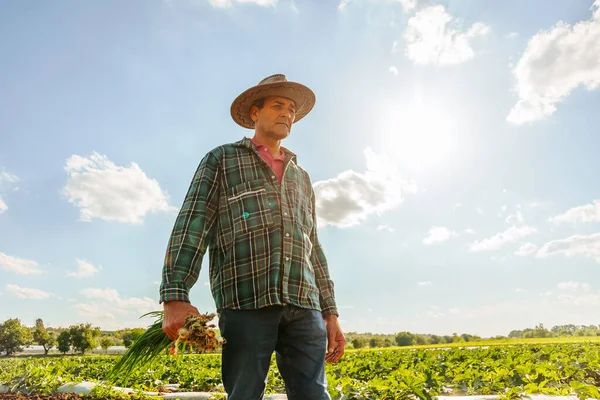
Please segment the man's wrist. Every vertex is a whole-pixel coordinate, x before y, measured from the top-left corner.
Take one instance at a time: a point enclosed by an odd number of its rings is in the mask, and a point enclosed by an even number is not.
[[[329,314],[323,315],[323,319],[329,321],[333,320],[337,320],[339,315],[331,313],[333,314]]]
[[[167,302],[174,301],[190,302],[189,297],[189,293],[188,289],[186,285],[180,282],[172,282],[168,284],[162,284],[159,291],[159,303],[163,303]]]

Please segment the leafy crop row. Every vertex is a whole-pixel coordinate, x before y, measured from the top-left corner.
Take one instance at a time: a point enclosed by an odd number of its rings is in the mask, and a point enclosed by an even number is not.
[[[467,395],[499,394],[513,399],[525,394],[569,395],[575,394],[581,398],[600,398],[600,344],[593,343],[499,346],[487,348],[473,348],[349,351],[340,363],[326,365],[331,397],[349,399],[405,399],[418,397],[424,400],[442,394]],[[117,360],[114,356],[68,356],[64,357],[27,357],[0,360],[0,383],[9,386],[12,391],[42,394],[52,393],[55,389],[66,382],[89,381],[100,381]],[[166,355],[159,357],[150,369],[136,372],[131,378],[132,388],[154,392],[166,383],[178,383],[185,391],[222,391],[220,372],[220,357],[216,355],[185,355],[174,358]],[[267,388],[267,393],[284,393],[284,384],[273,362]]]

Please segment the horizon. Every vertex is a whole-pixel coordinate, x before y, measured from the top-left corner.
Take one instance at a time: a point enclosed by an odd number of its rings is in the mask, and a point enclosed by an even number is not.
[[[538,325],[593,325],[600,320],[600,156],[600,112],[600,36],[600,0],[583,0],[549,4],[541,0],[486,3],[452,0],[166,0],[82,3],[69,0],[53,4],[17,2],[0,3],[0,52],[6,56],[0,66],[0,242],[0,321],[16,317],[29,327],[40,317],[48,327],[88,322],[105,330],[149,326],[141,314],[158,309],[158,290],[169,234],[198,163],[210,149],[254,134],[234,124],[228,109],[236,96],[269,75],[280,73],[313,89],[318,100],[311,113],[295,125],[283,145],[298,155],[298,164],[309,172],[316,191],[319,236],[329,263],[343,331],[388,334],[403,331],[443,335],[455,332],[491,337]],[[202,312],[216,312],[208,283],[208,253],[197,282],[190,292],[191,302]]]
[[[346,334],[379,336],[394,335],[406,332],[417,335],[430,336],[452,336],[454,333],[460,336],[464,334],[481,337],[481,339],[493,339],[498,336],[508,337],[510,333],[528,330],[535,330],[537,326],[510,329],[506,334],[502,334],[491,336],[483,336],[477,335],[471,332],[464,331],[447,333],[436,334],[427,332],[421,332],[401,331],[388,333],[372,332],[365,331],[361,332],[351,331],[345,331]],[[589,325],[566,324],[547,327],[543,326],[547,331],[551,332],[553,328],[560,327],[569,326],[600,329],[600,325]],[[139,328],[139,326],[126,326],[116,329],[103,329],[92,324],[91,329],[99,328],[101,332],[115,332]],[[69,328],[71,326],[51,326],[46,324],[43,318],[39,317],[44,323],[45,329],[54,330],[64,330]],[[35,323],[31,325],[24,324],[21,320],[21,324],[29,328],[35,328]],[[86,324],[86,322],[74,322],[72,325]],[[19,319],[17,315],[9,318],[15,318]],[[214,321],[218,321],[217,317]],[[215,329],[219,329],[217,325]],[[1,323],[5,321],[0,321]],[[147,326],[142,328],[147,328]]]

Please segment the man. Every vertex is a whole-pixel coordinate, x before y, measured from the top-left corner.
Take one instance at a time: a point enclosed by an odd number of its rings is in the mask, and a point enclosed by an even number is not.
[[[160,297],[164,310],[163,330],[174,340],[187,315],[198,315],[198,310],[189,303],[189,291],[198,278],[204,253],[210,251],[209,274],[212,294],[219,314],[219,326],[225,342],[222,352],[222,378],[229,400],[255,400],[263,398],[271,357],[275,351],[278,368],[284,380],[289,400],[313,400],[328,399],[324,362],[337,362],[344,353],[345,339],[339,324],[333,283],[330,277],[326,259],[317,236],[315,197],[309,175],[296,164],[296,155],[280,145],[290,134],[292,125],[307,115],[314,107],[315,94],[304,85],[288,81],[284,75],[278,74],[269,77],[240,94],[231,105],[231,117],[242,127],[255,130],[253,138],[217,147],[206,154],[196,171],[171,235],[163,269]]]

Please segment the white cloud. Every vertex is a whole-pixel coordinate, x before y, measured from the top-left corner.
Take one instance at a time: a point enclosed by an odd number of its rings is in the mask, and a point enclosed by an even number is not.
[[[600,1],[596,1],[592,7],[595,11],[591,19],[577,23],[572,26],[561,21],[549,30],[539,32],[530,39],[524,52],[513,71],[517,84],[516,88],[519,96],[519,100],[507,116],[508,121],[517,124],[536,121],[552,115],[556,110],[556,105],[561,102],[577,87],[583,86],[590,90],[596,89],[600,83],[600,16]]]
[[[13,184],[19,181],[19,179],[17,176],[6,171],[2,168],[1,170],[0,168],[0,188],[2,187],[4,182],[11,184]],[[8,211],[8,206],[3,199],[1,193],[0,194],[0,214],[4,213],[7,209]]]
[[[417,4],[417,0],[398,0],[401,4],[405,12],[411,11],[412,10],[416,8]]]
[[[463,231],[465,234],[469,234],[471,235],[476,233],[474,229],[470,228],[468,228]]]
[[[388,232],[393,233],[395,230],[387,225],[383,224],[377,226],[377,230],[380,231],[384,230]]]
[[[18,182],[19,178],[15,175],[8,172],[3,169],[1,170],[0,171],[0,184],[4,183],[2,182],[14,183]]]
[[[536,254],[537,257],[547,257],[561,255],[566,257],[581,256],[594,259],[600,264],[600,233],[596,233],[589,235],[574,235],[568,238],[551,241],[543,245]]]
[[[0,253],[0,268],[12,272],[19,274],[27,275],[32,274],[38,274],[44,272],[38,267],[38,263],[36,261],[24,259],[16,257],[9,256],[1,252]]]
[[[456,233],[445,227],[433,227],[428,231],[428,236],[423,239],[423,243],[427,245],[435,244],[436,243],[440,243],[449,240],[452,236],[456,236]]]
[[[569,281],[567,282],[561,282],[557,284],[557,286],[560,290],[571,291],[577,291],[580,289],[585,292],[591,291],[590,290],[590,285],[586,283],[582,283],[578,282]]]
[[[101,300],[107,303],[107,308],[116,307],[119,309],[129,309],[136,312],[142,313],[150,311],[157,307],[157,303],[152,299],[148,297],[139,298],[137,297],[123,298],[115,289],[107,288],[103,289],[93,288],[84,288],[80,293],[89,299],[97,300]]]
[[[570,281],[568,282],[562,282],[557,284],[557,286],[561,292],[557,297],[557,302],[580,307],[583,306],[589,306],[596,307],[600,305],[600,295],[596,293],[590,293],[591,289],[590,284]]]
[[[432,282],[430,281],[424,281],[422,282],[418,282],[418,286],[423,287],[427,286],[431,286],[432,284]]]
[[[216,8],[227,8],[232,6],[234,2],[239,3],[252,3],[264,7],[277,5],[278,0],[208,0],[210,5]]]
[[[67,276],[76,277],[87,277],[92,276],[98,273],[101,269],[101,267],[97,268],[90,263],[84,260],[76,259],[78,266],[77,270],[67,273]]]
[[[518,37],[520,35],[516,32],[512,32],[506,35],[506,37],[510,39],[513,39]]]
[[[513,302],[507,302],[495,304],[475,306],[467,308],[453,307],[447,310],[447,313],[439,313],[438,318],[450,319],[454,320],[458,319],[463,320],[478,319],[503,315],[509,315],[516,312],[521,312],[524,303],[515,301]]]
[[[600,304],[600,295],[592,293],[585,293],[581,294],[562,294],[558,296],[558,301],[569,305],[581,307],[584,306],[588,306],[597,308]]]
[[[476,37],[486,35],[491,31],[488,26],[479,22],[472,25],[468,32],[461,31],[457,20],[445,10],[444,5],[436,5],[422,9],[409,19],[404,35],[406,46],[405,53],[409,59],[418,64],[428,64],[447,65],[458,64],[473,58],[475,54],[470,42]]]
[[[365,149],[367,172],[361,173],[350,170],[340,173],[337,177],[328,180],[315,182],[314,187],[316,198],[316,209],[320,224],[342,227],[349,227],[359,224],[372,214],[379,214],[400,205],[403,201],[403,193],[415,193],[417,189],[414,182],[403,179],[396,165],[387,157],[383,155],[377,155],[370,149]]]
[[[583,206],[574,207],[570,209],[564,213],[551,218],[549,220],[556,223],[563,222],[574,222],[578,221],[583,222],[600,222],[600,200],[593,200],[592,204],[581,205]]]
[[[10,293],[14,295],[19,298],[26,299],[34,299],[39,300],[48,298],[52,296],[52,294],[38,289],[28,288],[23,288],[17,285],[7,284],[6,289],[7,293]]]
[[[292,11],[296,14],[300,13],[299,12],[299,10],[296,5],[294,0],[291,0],[290,3],[290,7]]]
[[[418,0],[369,0],[368,3],[378,4],[382,4],[400,3],[406,13],[416,8]],[[344,11],[350,1],[351,0],[340,0],[340,2],[338,5],[338,11]],[[357,2],[362,2],[364,3],[368,1],[364,0],[359,0]],[[220,0],[221,1],[227,1],[231,2],[231,0]],[[255,1],[253,0],[245,0],[248,1]]]
[[[104,300],[108,302],[114,303],[118,303],[121,298],[117,290],[109,288],[102,289],[94,288],[85,288],[80,291],[81,294],[90,299],[99,299]]]
[[[103,327],[114,326],[116,319],[115,310],[107,308],[104,304],[92,303],[81,303],[74,306],[80,316],[86,318],[88,322],[93,320],[94,324],[102,325]]]
[[[537,231],[534,227],[526,226],[519,227],[513,226],[506,230],[483,240],[474,242],[470,248],[472,252],[497,250],[510,243],[513,243],[524,237],[528,236],[537,232]]]
[[[158,182],[147,177],[136,163],[132,163],[130,167],[117,166],[105,156],[94,152],[90,157],[83,157],[75,154],[68,159],[65,168],[69,175],[69,179],[63,191],[69,202],[80,208],[80,217],[82,221],[90,221],[95,218],[126,223],[141,223],[148,212],[171,212],[177,209],[168,204],[168,196],[162,190]]]
[[[397,68],[393,66],[392,65],[389,69],[389,72],[393,74],[395,76],[399,75],[397,74],[399,73]]]
[[[517,224],[522,224],[524,221],[523,215],[522,215],[521,211],[516,211],[515,213],[508,216],[505,221],[508,224],[514,225]]]
[[[534,255],[537,250],[537,246],[534,244],[529,242],[520,246],[518,250],[515,253],[516,255],[521,256],[525,256]]]

